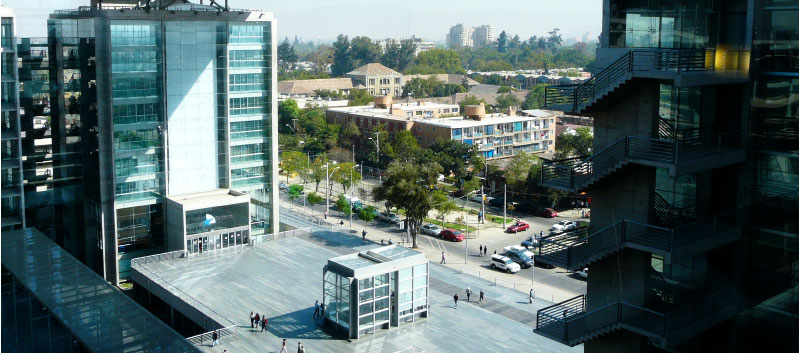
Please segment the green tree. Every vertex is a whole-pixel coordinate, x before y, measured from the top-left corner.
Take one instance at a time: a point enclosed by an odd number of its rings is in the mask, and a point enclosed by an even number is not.
[[[364,220],[365,224],[365,229],[368,222],[372,222],[375,218],[375,210],[376,210],[374,206],[366,206],[359,211],[358,216],[359,219]]]
[[[562,152],[566,155],[575,157],[580,156],[586,156],[591,154],[591,150],[593,143],[593,136],[590,127],[579,127],[574,134],[567,133],[563,133],[556,138],[556,150]]]
[[[288,194],[289,198],[293,201],[301,196],[304,189],[302,185],[299,185],[295,184],[290,186],[288,190]]]
[[[514,107],[518,106],[523,102],[517,96],[511,93],[507,93],[501,95],[496,98],[498,108],[502,110],[510,107]]]
[[[531,88],[522,105],[522,110],[538,109],[544,106],[545,102],[545,90],[546,84],[538,84]]]
[[[432,194],[428,187],[429,181],[419,173],[426,168],[436,168],[430,166],[405,163],[394,161],[390,165],[386,172],[383,183],[374,189],[373,194],[376,201],[384,201],[404,210],[408,223],[409,232],[412,239],[412,247],[417,249],[417,235],[420,227],[425,218],[433,207]]]
[[[350,48],[350,42],[347,35],[339,34],[333,45],[333,63],[331,66],[331,74],[336,77],[342,77],[348,72],[352,71],[354,69],[352,55]]]
[[[339,195],[339,196],[335,204],[335,208],[340,212],[341,212],[343,216],[347,216],[351,214],[351,208],[350,204],[346,199],[344,195]]]
[[[548,201],[550,201],[551,207],[555,208],[563,197],[565,197],[568,193],[565,191],[550,188],[548,194]]]
[[[316,75],[328,75],[327,72],[329,66],[333,63],[334,57],[334,50],[331,46],[327,45],[321,45],[314,51],[309,59],[313,64],[313,73]]]
[[[513,91],[512,87],[508,86],[502,86],[498,88],[497,93],[508,93]]]
[[[552,31],[548,32],[547,44],[548,48],[552,50],[562,45],[563,41],[560,32],[559,34],[560,29],[555,27]]]
[[[304,175],[307,168],[307,155],[301,152],[295,151],[284,151],[281,156],[281,162],[282,168],[285,172],[288,184],[289,178],[291,174],[296,173],[299,175]]]
[[[338,163],[336,169],[330,171],[331,175],[330,178],[332,182],[336,183],[341,184],[345,193],[347,193],[348,188],[352,185],[356,184],[361,181],[361,175],[358,170],[354,170],[355,163],[349,162],[345,162],[341,163]]]
[[[298,59],[293,46],[289,42],[287,37],[279,46],[277,50],[278,56],[279,65],[282,71],[287,71],[293,68]]]
[[[351,57],[353,61],[353,66],[357,67],[374,62],[378,62],[382,54],[382,48],[368,37],[364,36],[355,36],[350,42],[350,47]]]
[[[315,192],[319,192],[319,185],[322,181],[326,179],[326,171],[325,164],[329,162],[325,154],[318,156],[313,160],[309,169],[309,179],[315,183]]]
[[[432,198],[433,206],[436,211],[438,216],[437,219],[441,220],[443,228],[447,216],[453,212],[458,208],[455,202],[449,200],[447,193],[441,190],[433,191],[431,198]]]
[[[363,106],[368,105],[373,102],[374,97],[368,93],[366,89],[352,89],[350,92],[348,97],[349,101],[348,106]]]
[[[324,198],[320,196],[316,193],[312,192],[307,195],[307,202],[312,205],[322,203],[324,200]]]
[[[410,163],[416,159],[420,149],[417,140],[409,130],[401,130],[394,134],[392,137],[393,155],[394,159],[403,162]]]
[[[508,37],[505,31],[502,31],[498,37],[497,40],[497,51],[501,53],[506,52],[508,49]]]
[[[476,96],[472,95],[468,95],[461,101],[460,106],[460,112],[464,112],[465,110],[465,106],[470,105],[478,105],[482,103],[486,103],[484,99],[478,99]]]
[[[465,71],[462,65],[458,51],[443,49],[432,49],[419,54],[415,62],[416,65],[425,66],[435,69],[438,72],[430,72],[433,73],[442,73],[463,74]]]
[[[380,61],[383,65],[393,69],[399,72],[401,72],[414,62],[414,54],[416,46],[412,39],[405,39],[398,42],[393,40],[387,47],[385,52],[381,57]]]
[[[507,165],[504,175],[508,186],[513,190],[519,192],[523,191],[528,179],[529,173],[532,171],[533,167],[540,164],[540,160],[536,155],[528,153],[521,153],[511,158],[511,161]]]
[[[438,139],[429,149],[433,152],[435,160],[443,169],[445,175],[453,174],[456,180],[463,180],[475,173],[467,170],[467,165],[480,166],[484,166],[484,160],[476,145],[468,145],[456,140],[448,140]]]
[[[476,178],[473,178],[469,180],[464,182],[461,187],[463,193],[466,194],[470,193],[479,189],[480,189],[481,185],[481,184],[480,180]]]
[[[279,103],[278,111],[279,121],[279,133],[287,134],[291,133],[292,134],[297,133],[291,129],[296,128],[294,121],[298,119],[300,115],[300,109],[297,103],[294,99],[289,98]]]
[[[360,130],[356,124],[352,121],[342,127],[340,131],[340,135],[338,140],[339,144],[342,148],[350,148],[351,146],[358,145],[361,139],[361,134]]]

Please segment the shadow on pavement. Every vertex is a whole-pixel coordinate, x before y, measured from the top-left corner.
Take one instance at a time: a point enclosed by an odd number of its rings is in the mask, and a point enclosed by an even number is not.
[[[268,330],[276,336],[280,338],[293,339],[335,339],[323,331],[316,323],[312,317],[314,310],[313,306],[305,309],[300,310],[275,317],[269,318],[268,326]]]

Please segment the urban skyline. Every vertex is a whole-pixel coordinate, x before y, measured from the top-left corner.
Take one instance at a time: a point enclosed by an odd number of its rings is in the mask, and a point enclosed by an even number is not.
[[[276,2],[269,5],[267,11],[273,12],[279,22],[277,39],[300,37],[305,41],[316,41],[331,42],[340,34],[355,36],[367,36],[374,39],[420,37],[443,45],[450,27],[458,23],[492,25],[495,29],[495,38],[502,30],[526,40],[532,35],[541,36],[554,28],[560,28],[565,39],[588,37],[590,41],[596,41],[601,28],[600,17],[593,15],[601,11],[601,2],[589,0],[569,0],[557,2],[522,2],[506,0],[485,3],[474,0],[459,3],[458,15],[454,15],[452,4],[432,3],[416,0],[398,4],[379,4],[362,0],[349,0],[332,4]],[[18,31],[21,37],[46,37],[46,17],[55,10],[73,8],[87,5],[85,0],[68,0],[56,2],[41,0],[28,1],[20,0],[6,0],[3,5],[13,7],[18,17]],[[229,0],[230,8],[260,9],[266,6],[255,0]],[[346,15],[366,20],[360,21],[341,21]],[[381,18],[379,14],[392,14],[386,18]],[[540,13],[548,15],[535,16]]]

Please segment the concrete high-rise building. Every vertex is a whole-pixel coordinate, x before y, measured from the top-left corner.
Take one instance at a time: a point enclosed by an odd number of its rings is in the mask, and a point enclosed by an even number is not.
[[[493,28],[491,25],[483,25],[476,28],[475,26],[472,37],[472,48],[478,49],[486,47],[492,44],[495,40]]]
[[[24,200],[22,171],[21,142],[23,136],[20,126],[20,103],[17,89],[18,81],[15,17],[12,9],[3,5],[0,9],[2,32],[2,46],[0,52],[2,63],[2,131],[1,137],[2,143],[2,188],[0,198],[2,202],[2,231],[25,228]]]
[[[458,49],[472,46],[473,41],[472,37],[474,29],[473,27],[462,25],[464,24],[458,24],[452,27],[446,37],[446,44],[447,48],[454,49]]]
[[[538,261],[573,270],[589,269],[587,294],[538,310],[536,332],[568,345],[584,344],[586,352],[712,352],[788,351],[796,349],[798,330],[798,55],[798,2],[744,1],[709,2],[689,0],[643,4],[617,0],[603,0],[603,30],[597,56],[598,71],[591,80],[576,86],[549,86],[546,90],[546,107],[594,117],[593,156],[543,163],[542,186],[589,193],[592,212],[589,227],[542,239]]]
[[[48,21],[53,179],[66,181],[54,187],[59,198],[70,196],[82,202],[68,211],[81,230],[67,232],[64,246],[113,283],[128,276],[130,258],[183,248],[181,242],[167,243],[167,198],[179,199],[185,196],[204,204],[196,211],[207,215],[193,222],[227,224],[235,220],[247,219],[245,230],[230,237],[231,244],[240,245],[251,236],[278,229],[277,190],[272,184],[277,177],[276,39],[276,23],[271,13],[253,10],[231,10],[218,4],[204,5],[180,1],[167,4],[155,0],[150,4],[105,9],[98,3],[72,10],[55,11]],[[238,212],[242,209],[214,205],[219,189],[232,189],[250,196],[248,215],[208,214],[212,212]],[[199,244],[201,249],[220,247],[220,235],[203,232],[215,229],[186,224],[193,232],[187,246]],[[229,245],[226,232],[223,246]]]

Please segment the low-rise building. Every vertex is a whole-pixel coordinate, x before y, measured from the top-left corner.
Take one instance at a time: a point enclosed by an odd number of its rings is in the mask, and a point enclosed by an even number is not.
[[[387,95],[398,96],[402,93],[403,75],[379,63],[370,63],[357,68],[352,71],[347,73],[347,76],[352,79],[353,86],[363,85],[368,92],[373,95],[382,96]]]
[[[353,81],[349,78],[329,78],[325,79],[295,80],[278,81],[278,90],[281,95],[306,95],[308,96],[317,95],[316,91],[331,91],[344,94],[348,94],[354,87]]]
[[[470,145],[478,145],[485,158],[492,159],[508,157],[525,152],[532,153],[554,152],[555,144],[555,113],[543,110],[528,110],[517,113],[513,109],[506,113],[486,114],[484,105],[467,106],[465,112],[459,112],[459,106],[455,104],[436,103],[419,101],[410,103],[393,103],[390,97],[376,97],[374,105],[366,106],[335,108],[327,109],[327,122],[343,125],[353,123],[362,131],[373,129],[382,124],[390,135],[398,131],[408,130],[416,137],[420,146],[424,148],[430,147],[438,139],[448,139],[457,140]]]

